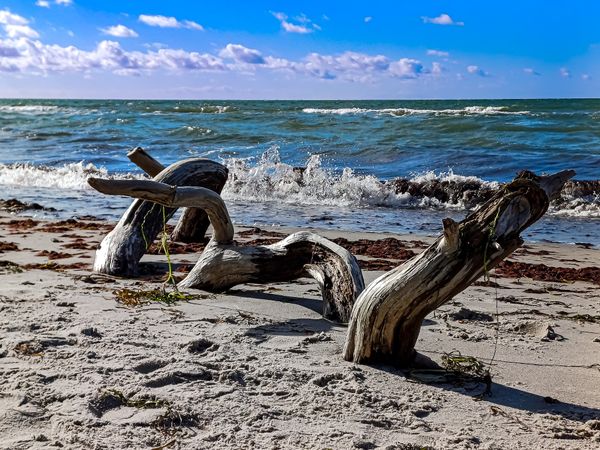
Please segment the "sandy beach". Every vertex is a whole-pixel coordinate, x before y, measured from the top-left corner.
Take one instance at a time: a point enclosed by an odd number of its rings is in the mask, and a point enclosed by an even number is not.
[[[191,298],[171,304],[119,301],[118,291],[160,288],[167,267],[164,254],[145,255],[142,276],[135,279],[120,279],[90,272],[96,246],[113,225],[89,220],[51,222],[4,213],[0,217],[0,447],[4,449],[80,448],[107,449],[193,448],[438,449],[480,448],[485,449],[592,449],[600,446],[600,250],[585,245],[525,244],[486,282],[480,280],[425,320],[416,349],[443,366],[444,354],[472,356],[492,372],[491,395],[482,395],[487,387],[480,379],[443,371],[404,371],[388,366],[354,365],[341,358],[347,328],[322,319],[320,293],[312,279],[268,285],[247,284],[219,295],[189,290]],[[366,283],[426,247],[432,237],[318,231],[355,252],[362,265]],[[203,245],[170,244],[176,275],[183,275],[196,260]],[[265,230],[237,227],[236,240],[255,244],[276,241],[292,229]]]

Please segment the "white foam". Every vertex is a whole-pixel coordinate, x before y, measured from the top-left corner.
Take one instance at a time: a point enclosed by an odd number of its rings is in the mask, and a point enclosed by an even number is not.
[[[381,111],[383,110],[377,110],[358,108],[340,108],[334,109],[312,108],[304,108],[302,111],[309,114],[335,114],[339,115],[354,114],[358,114],[372,112]]]
[[[0,105],[0,113],[8,113],[31,114],[49,114],[54,113],[60,110],[59,106],[51,105]]]
[[[551,204],[547,212],[547,214],[555,216],[570,217],[593,219],[600,219],[600,195],[597,195],[590,198],[580,199],[570,199],[559,204]]]
[[[229,105],[206,105],[198,107],[184,105],[186,106],[176,106],[172,109],[179,111],[188,112],[190,111],[195,112],[206,113],[221,114],[238,110],[236,107]]]
[[[347,115],[367,114],[401,116],[422,114],[424,115],[448,115],[452,116],[467,115],[521,115],[530,114],[530,111],[509,111],[507,107],[503,106],[478,106],[474,105],[459,109],[423,109],[401,108],[368,109],[362,108],[339,108],[335,109],[313,108],[304,108],[302,111],[309,114],[324,114]]]
[[[433,171],[428,171],[421,174],[417,174],[412,177],[410,181],[417,183],[424,183],[436,181],[443,182],[472,183],[480,183],[490,188],[497,188],[500,183],[493,181],[486,181],[474,176],[466,176],[455,174],[452,169],[448,171],[437,173]]]
[[[229,178],[222,195],[228,202],[243,204],[255,202],[325,207],[373,208],[382,207],[393,208],[466,209],[466,204],[461,200],[443,202],[434,197],[397,192],[394,183],[384,183],[375,176],[358,174],[348,167],[339,172],[324,168],[318,155],[311,156],[305,167],[300,170],[281,161],[277,145],[273,147],[258,158],[231,158],[223,161],[229,170]],[[79,162],[56,167],[32,165],[28,163],[0,164],[0,185],[15,187],[56,188],[66,190],[90,191],[87,180],[90,176],[117,179],[145,179],[144,175],[137,173],[109,173],[105,168]],[[600,195],[592,198],[571,198],[552,204],[548,211],[549,215],[596,219],[600,218]],[[451,171],[438,173],[432,171],[414,175],[409,181],[421,185],[446,182],[462,184],[467,183],[491,189],[499,187],[499,183],[486,181],[474,176],[462,176]],[[58,198],[63,194],[57,193]]]
[[[14,186],[43,187],[65,189],[85,190],[91,189],[87,183],[87,179],[92,176],[96,177],[116,179],[125,179],[140,178],[140,175],[128,174],[109,174],[105,168],[97,167],[90,163],[86,164],[79,162],[56,167],[44,166],[38,166],[28,163],[4,164],[0,164],[0,185]]]
[[[231,201],[252,201],[261,202],[274,201],[293,204],[356,207],[418,207],[461,209],[466,206],[462,203],[444,203],[435,198],[423,197],[414,197],[407,193],[397,193],[393,185],[382,183],[376,176],[357,174],[349,168],[343,169],[341,173],[335,173],[322,167],[320,156],[316,155],[310,157],[302,173],[287,164],[281,162],[277,146],[273,146],[253,165],[252,160],[232,158],[224,161],[229,170],[229,180],[223,192],[224,198]],[[475,177],[463,177],[449,172],[441,175],[442,180],[486,182]],[[412,181],[425,182],[441,177],[431,172],[415,177]],[[491,188],[496,184],[490,183]]]

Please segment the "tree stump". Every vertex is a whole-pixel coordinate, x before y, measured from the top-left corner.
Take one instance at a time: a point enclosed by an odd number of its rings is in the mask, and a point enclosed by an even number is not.
[[[444,232],[433,245],[420,254],[372,282],[362,293],[356,301],[350,322],[344,352],[344,359],[358,363],[381,362],[402,366],[410,365],[415,354],[414,349],[423,319],[432,311],[450,300],[486,272],[490,270],[522,244],[520,233],[544,215],[550,199],[559,194],[564,183],[574,175],[574,171],[566,171],[547,177],[539,177],[530,172],[522,172],[510,183],[499,189],[491,199],[459,224],[448,218],[443,221]]]
[[[171,235],[171,239],[176,241],[189,243],[194,242],[202,242],[210,223],[206,214],[202,209],[196,208],[185,208],[182,213],[174,230]],[[137,147],[128,153],[128,158],[150,176],[154,178],[159,173],[166,168],[150,155],[142,147]],[[207,180],[200,186],[208,188],[220,194],[227,180],[228,170],[216,172],[210,180]]]
[[[234,230],[226,206],[218,194],[206,188],[174,186],[154,181],[141,181],[107,180],[92,178],[87,180],[93,188],[103,193],[113,195],[126,195],[158,203],[170,208],[185,207],[201,208],[206,211],[214,230],[212,238],[201,255],[199,260],[186,278],[179,283],[180,288],[197,288],[219,293],[241,283],[254,282],[264,283],[293,280],[310,274],[317,281],[323,296],[323,316],[339,322],[348,322],[356,298],[364,288],[364,281],[356,258],[349,252],[335,243],[313,233],[301,232],[293,234],[278,243],[266,246],[240,246],[233,243]]]
[[[163,224],[174,214],[177,208],[164,208],[152,202],[136,199],[124,214],[119,222],[115,227],[102,241],[96,253],[93,269],[98,272],[120,276],[131,276],[137,274],[139,261],[149,246],[163,228]],[[220,164],[203,158],[191,158],[173,164],[163,170],[155,176],[155,180],[177,185],[207,186],[211,187],[218,186],[227,176],[227,168]]]

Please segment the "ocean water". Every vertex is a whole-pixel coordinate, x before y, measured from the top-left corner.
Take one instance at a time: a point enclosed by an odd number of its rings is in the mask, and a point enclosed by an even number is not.
[[[130,200],[100,195],[87,186],[86,179],[89,175],[119,178],[144,177],[126,157],[127,150],[140,145],[165,165],[187,157],[205,157],[227,164],[231,173],[223,194],[235,223],[253,225],[307,226],[356,230],[430,234],[440,233],[442,217],[460,218],[477,205],[479,197],[526,168],[540,174],[574,168],[577,180],[600,181],[600,100],[475,100],[453,101],[186,101],[0,100],[0,198],[14,197],[57,208],[56,217],[67,217],[86,214],[117,220]],[[600,245],[600,191],[595,188],[564,193],[560,201],[553,203],[544,218],[524,235],[533,241],[584,242]]]

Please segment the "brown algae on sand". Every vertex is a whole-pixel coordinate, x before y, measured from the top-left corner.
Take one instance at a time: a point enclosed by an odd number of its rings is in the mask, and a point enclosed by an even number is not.
[[[134,290],[126,288],[113,291],[117,301],[122,304],[129,307],[134,307],[141,306],[145,304],[158,302],[170,306],[174,305],[179,301],[187,301],[198,297],[196,296],[182,293],[178,291],[174,291],[168,292],[164,289],[142,290]]]

